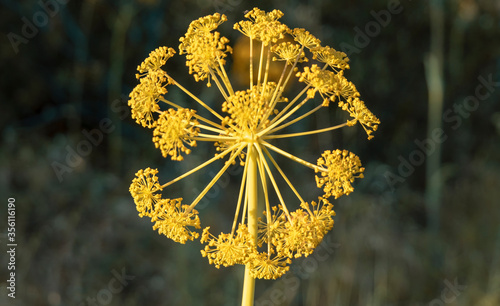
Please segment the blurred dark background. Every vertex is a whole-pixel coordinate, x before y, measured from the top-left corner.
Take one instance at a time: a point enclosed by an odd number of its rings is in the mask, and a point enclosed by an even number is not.
[[[238,305],[241,293],[243,267],[217,269],[201,257],[199,241],[180,246],[152,230],[150,221],[138,217],[128,189],[135,172],[146,167],[159,168],[161,181],[167,181],[213,155],[214,149],[203,145],[181,164],[164,159],[151,141],[150,131],[132,121],[125,103],[134,85],[137,65],[156,47],[165,45],[176,49],[191,20],[219,11],[229,18],[218,30],[234,44],[240,36],[231,24],[242,19],[245,11],[257,6],[263,10],[280,9],[286,14],[281,20],[290,27],[304,27],[326,44],[349,53],[351,68],[345,75],[355,83],[368,107],[383,122],[370,142],[360,127],[282,142],[286,149],[312,162],[326,149],[348,149],[359,155],[366,169],[365,178],[356,182],[354,194],[333,201],[337,215],[334,228],[325,238],[324,247],[309,257],[295,260],[290,272],[280,281],[257,281],[255,305],[500,305],[500,106],[500,2],[493,0],[403,1],[286,1],[200,0],[178,1],[69,1],[1,0],[1,124],[0,175],[2,249],[0,275],[2,305],[197,305]],[[225,232],[230,226],[241,174],[236,167],[199,203],[202,225],[212,225]],[[6,214],[8,198],[16,198],[16,300],[7,297]],[[180,82],[214,106],[221,102],[216,90],[194,82],[188,74],[184,56],[174,56],[166,69]],[[197,176],[168,188],[172,195],[190,197],[198,193],[220,168],[217,164]],[[284,167],[310,200],[319,195],[313,175],[291,163]],[[302,124],[320,128],[340,121],[339,112],[332,106],[330,114],[325,112]],[[181,105],[193,105],[192,101],[174,89],[167,96]],[[40,3],[56,3],[47,12]],[[232,69],[230,79],[239,73]]]

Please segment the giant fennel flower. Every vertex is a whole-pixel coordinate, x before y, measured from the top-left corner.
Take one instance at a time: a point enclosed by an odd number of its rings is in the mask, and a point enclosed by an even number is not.
[[[279,9],[268,12],[255,8],[245,14],[246,20],[235,23],[234,28],[250,39],[250,76],[247,90],[235,91],[225,69],[226,57],[233,52],[228,40],[215,30],[228,18],[218,13],[192,21],[184,37],[180,38],[179,53],[186,56],[186,65],[197,82],[206,82],[207,86],[215,85],[220,92],[222,102],[215,106],[210,106],[178,83],[165,67],[177,51],[167,47],[158,47],[138,67],[137,78],[139,82],[130,95],[129,105],[134,119],[143,126],[152,129],[153,141],[165,157],[180,162],[193,151],[199,141],[213,142],[216,155],[164,185],[159,182],[157,169],[139,170],[129,188],[140,217],[148,216],[160,233],[180,243],[200,238],[201,224],[196,206],[230,166],[238,162],[243,169],[242,180],[238,198],[234,201],[235,216],[230,232],[213,235],[208,226],[202,230],[200,242],[206,244],[200,253],[216,266],[245,265],[244,300],[252,300],[254,278],[276,279],[288,271],[291,259],[311,254],[332,227],[335,213],[328,199],[353,192],[352,182],[357,178],[362,178],[364,169],[357,155],[345,150],[325,151],[315,164],[297,157],[274,145],[272,140],[321,133],[360,123],[370,140],[379,123],[377,117],[367,109],[356,88],[344,75],[344,70],[349,68],[347,54],[321,44],[320,40],[304,29],[299,28],[291,29],[279,21],[283,14]],[[160,192],[171,185],[218,160],[225,160],[221,169],[191,203],[183,203],[183,198],[163,199]],[[273,156],[281,155],[315,172],[317,186],[325,192],[317,201],[306,202],[278,164]],[[343,123],[321,129],[294,133],[281,133],[284,129],[312,115],[316,112],[337,105],[340,110],[346,111],[350,118]],[[202,117],[193,109],[169,100],[167,96],[169,86],[176,86],[192,100],[211,114],[211,118]],[[277,182],[281,176],[297,200],[287,204]],[[300,91],[294,98],[284,97],[285,88],[292,78],[297,78]],[[268,71],[272,60],[282,65],[280,79],[270,80]],[[259,217],[258,202],[264,203],[265,211]],[[277,196],[279,203],[271,203],[271,193]],[[260,50],[256,56],[253,47],[258,45]],[[263,191],[258,199],[259,189]]]

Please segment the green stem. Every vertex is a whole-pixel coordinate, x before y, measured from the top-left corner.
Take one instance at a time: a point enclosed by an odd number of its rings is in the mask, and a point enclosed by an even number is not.
[[[255,246],[257,243],[257,216],[258,194],[258,186],[257,153],[252,144],[248,144],[247,160],[246,158],[247,166],[246,191],[248,202],[248,229],[254,240]],[[255,279],[249,274],[251,273],[248,264],[245,268],[244,283],[243,289],[242,306],[254,306],[254,301]]]

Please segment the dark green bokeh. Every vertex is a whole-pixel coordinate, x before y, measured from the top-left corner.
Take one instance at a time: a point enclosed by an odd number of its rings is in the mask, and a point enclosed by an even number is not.
[[[151,133],[129,118],[126,100],[135,83],[136,66],[157,46],[177,47],[191,20],[218,11],[229,18],[218,30],[234,43],[240,35],[231,25],[242,18],[245,11],[256,6],[264,10],[279,9],[286,13],[282,20],[290,27],[304,27],[330,46],[350,52],[351,68],[345,75],[356,85],[367,106],[383,122],[370,142],[360,127],[279,142],[281,146],[312,162],[326,149],[347,149],[359,155],[366,169],[365,178],[356,182],[354,194],[333,201],[337,215],[334,228],[325,239],[325,248],[304,259],[296,260],[286,278],[276,281],[257,281],[256,305],[500,305],[500,140],[500,85],[478,91],[476,87],[489,78],[500,83],[500,7],[497,1],[457,0],[443,2],[443,25],[444,117],[438,118],[445,134],[439,167],[425,171],[432,149],[425,155],[418,144],[428,139],[428,101],[432,64],[425,65],[436,29],[431,26],[428,1],[249,1],[237,0],[203,1],[61,1],[48,19],[37,1],[1,1],[0,21],[2,40],[0,51],[2,63],[0,176],[2,249],[6,248],[7,198],[16,198],[17,289],[15,302],[6,296],[7,254],[2,250],[0,270],[1,305],[91,305],[90,299],[109,305],[239,305],[243,267],[216,269],[200,256],[200,242],[179,245],[153,231],[149,220],[139,218],[127,189],[136,171],[148,167],[159,168],[161,181],[167,181],[213,155],[214,149],[201,144],[184,163],[165,160],[151,142]],[[211,225],[215,233],[229,230],[241,174],[235,167],[200,204],[201,225]],[[216,90],[191,80],[183,56],[175,56],[168,64],[169,74],[216,108],[221,102]],[[191,179],[168,188],[173,197],[184,196],[187,201],[196,195],[219,169],[218,163]],[[287,172],[309,200],[319,195],[312,172],[281,159]],[[346,119],[334,107],[302,125],[304,129],[320,128]],[[429,176],[440,172],[439,215],[430,215],[428,208]],[[173,88],[168,94],[171,100],[193,108],[194,103]],[[375,16],[392,7],[397,9],[382,26]],[[134,277],[121,286],[112,280],[122,271]],[[22,31],[25,22],[35,19],[37,33]],[[16,45],[11,34],[30,36]],[[80,152],[81,159],[67,158],[72,150]],[[89,132],[96,144],[85,147]],[[467,287],[449,290],[454,283]]]

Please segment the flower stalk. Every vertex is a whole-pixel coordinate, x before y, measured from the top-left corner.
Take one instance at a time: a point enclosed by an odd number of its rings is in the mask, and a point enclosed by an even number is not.
[[[258,198],[258,186],[257,157],[256,150],[253,146],[253,144],[249,144],[248,147],[247,161],[248,165],[247,171],[246,186],[248,201],[248,230],[252,238],[254,244],[257,244],[257,232]],[[255,279],[251,274],[251,267],[248,263],[245,268],[242,302],[242,306],[253,306],[255,285]]]

